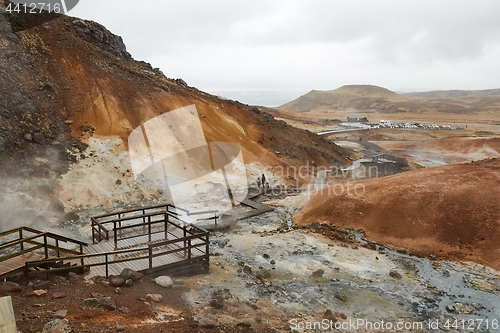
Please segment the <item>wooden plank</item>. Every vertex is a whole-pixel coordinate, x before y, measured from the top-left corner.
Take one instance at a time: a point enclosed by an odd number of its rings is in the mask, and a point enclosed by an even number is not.
[[[15,317],[12,304],[11,296],[9,296],[0,298],[0,333],[18,333],[16,325]]]
[[[26,261],[33,261],[40,260],[44,258],[44,255],[38,254],[34,252],[30,252],[32,253],[27,253],[7,260],[3,262],[0,266],[0,276],[1,276],[10,272],[21,268],[25,266]]]

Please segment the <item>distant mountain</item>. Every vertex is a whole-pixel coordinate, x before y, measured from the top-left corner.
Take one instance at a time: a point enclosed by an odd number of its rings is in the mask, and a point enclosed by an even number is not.
[[[409,112],[413,113],[432,112],[461,113],[492,112],[500,111],[500,89],[476,91],[441,91],[399,94],[384,88],[372,85],[346,85],[332,91],[320,91],[314,90],[288,103],[277,108],[281,110],[293,112],[324,111],[369,111],[383,113]]]

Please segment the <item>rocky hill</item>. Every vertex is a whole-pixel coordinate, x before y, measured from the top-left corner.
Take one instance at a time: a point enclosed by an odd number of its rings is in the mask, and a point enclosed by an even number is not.
[[[285,111],[296,112],[319,111],[325,112],[342,110],[349,111],[367,111],[381,113],[407,112],[412,113],[432,112],[457,113],[461,114],[468,113],[480,113],[497,112],[500,108],[500,90],[468,91],[444,91],[420,93],[413,93],[399,94],[381,87],[370,85],[347,85],[331,91],[318,91],[314,90],[278,108]]]
[[[298,166],[310,161],[318,165],[347,165],[349,152],[307,131],[296,129],[260,110],[231,100],[224,100],[193,88],[181,79],[170,79],[159,70],[144,62],[134,60],[127,51],[123,40],[98,23],[65,16],[44,13],[38,14],[9,13],[5,11],[7,1],[0,1],[0,151],[3,157],[0,163],[1,186],[8,190],[0,196],[0,207],[11,212],[10,216],[17,217],[16,209],[34,208],[23,215],[23,224],[30,220],[53,218],[44,216],[44,212],[50,201],[56,201],[55,206],[60,213],[99,206],[132,205],[142,196],[135,185],[128,156],[127,139],[132,130],[150,119],[169,111],[194,104],[199,114],[207,142],[233,142],[241,147],[245,162],[253,168],[248,175],[259,174],[267,166]],[[24,200],[17,201],[20,187]],[[147,198],[163,200],[156,195]]]

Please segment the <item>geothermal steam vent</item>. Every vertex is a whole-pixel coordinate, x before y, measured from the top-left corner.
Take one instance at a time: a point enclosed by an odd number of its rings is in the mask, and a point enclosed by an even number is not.
[[[165,113],[146,122],[131,133],[128,140],[131,163],[135,178],[139,186],[149,189],[170,193],[174,205],[189,210],[195,210],[208,205],[222,212],[230,209],[241,202],[246,197],[248,189],[244,162],[240,148],[236,144],[225,142],[213,142],[207,144],[195,105],[191,105]]]

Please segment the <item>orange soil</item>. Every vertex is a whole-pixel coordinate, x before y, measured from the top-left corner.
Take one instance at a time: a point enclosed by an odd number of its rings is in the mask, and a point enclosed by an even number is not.
[[[500,270],[500,173],[500,159],[492,159],[487,161],[423,169],[382,178],[358,181],[350,185],[352,190],[356,184],[359,196],[352,192],[339,195],[327,194],[326,190],[312,198],[296,218],[297,224],[308,224],[314,222],[327,222],[347,228],[364,230],[368,239],[397,248],[406,248],[419,255],[433,255],[447,259],[475,261]]]
[[[166,112],[190,105],[195,104],[199,113],[207,142],[233,142],[242,148],[245,162],[259,162],[265,165],[298,165],[308,160],[313,161],[319,165],[348,164],[346,157],[349,153],[329,142],[275,120],[267,114],[238,102],[223,100],[190,87],[185,87],[159,75],[150,74],[152,69],[145,63],[119,59],[77,36],[72,27],[71,18],[63,17],[49,22],[52,28],[50,32],[39,26],[22,32],[23,42],[40,68],[46,69],[58,93],[60,111],[71,124],[72,135],[85,140],[93,128],[93,134],[101,137],[118,136],[126,143],[131,131],[146,121]],[[169,92],[165,91],[164,86],[168,86]]]

